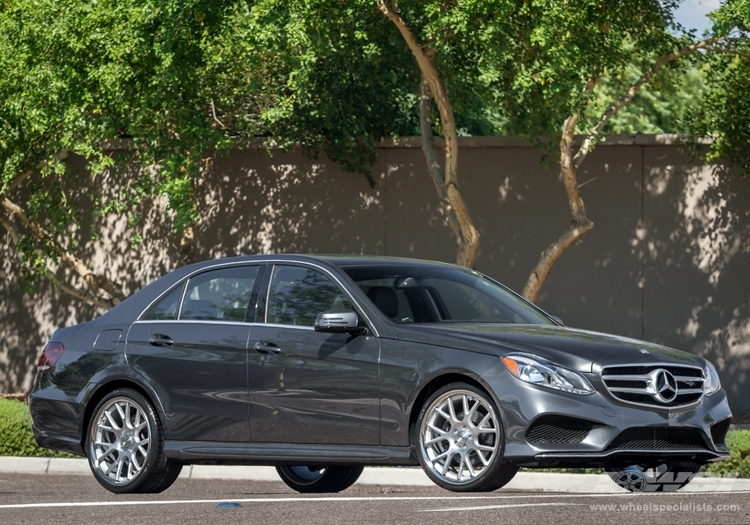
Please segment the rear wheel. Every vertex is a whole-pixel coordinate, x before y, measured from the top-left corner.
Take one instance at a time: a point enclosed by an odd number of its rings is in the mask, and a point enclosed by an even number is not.
[[[416,425],[418,458],[426,474],[439,486],[455,492],[487,492],[496,490],[508,483],[516,474],[518,467],[503,461],[504,434],[498,410],[489,396],[479,388],[463,383],[453,383],[440,389],[431,396],[420,412]]]
[[[89,464],[96,479],[104,488],[114,493],[156,493],[165,490],[177,479],[182,468],[180,464],[168,462],[163,449],[163,434],[161,425],[151,403],[137,391],[130,389],[117,389],[106,395],[97,406],[89,423],[86,448]]]
[[[284,466],[276,467],[278,474],[287,486],[300,493],[336,493],[344,490],[356,482],[363,471],[364,466],[340,466],[313,467],[305,466]]]
[[[640,465],[632,465],[620,468],[616,467],[607,468],[606,471],[616,485],[631,492],[671,492],[676,491],[686,486],[700,469],[698,465],[685,465],[679,466],[665,463],[660,465],[647,467]]]

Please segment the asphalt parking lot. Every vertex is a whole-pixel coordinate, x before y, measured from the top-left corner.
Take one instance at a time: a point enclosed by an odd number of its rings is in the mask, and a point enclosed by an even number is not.
[[[153,524],[219,523],[223,525],[242,524],[285,524],[323,525],[356,523],[367,524],[424,524],[464,522],[501,524],[510,523],[573,523],[582,524],[621,523],[635,520],[653,523],[750,523],[750,492],[648,494],[582,494],[514,491],[502,490],[489,494],[471,495],[454,494],[435,487],[357,485],[337,495],[309,496],[297,494],[279,482],[251,482],[240,480],[179,479],[172,488],[161,494],[117,496],[106,492],[89,476],[7,474],[0,474],[0,524]]]

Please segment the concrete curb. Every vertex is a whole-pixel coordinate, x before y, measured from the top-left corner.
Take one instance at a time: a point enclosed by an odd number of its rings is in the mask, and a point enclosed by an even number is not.
[[[582,493],[608,493],[625,492],[613,484],[607,475],[533,472],[520,472],[505,488],[511,490],[544,491]],[[70,475],[91,475],[87,460],[81,459],[0,457],[0,474],[19,473],[25,474]],[[280,481],[274,467],[192,465],[184,467],[180,479],[218,479],[269,482]],[[419,467],[367,467],[357,483],[366,485],[409,486],[434,486],[432,482]],[[725,492],[750,491],[750,479],[741,479],[708,475],[698,475],[682,492]]]

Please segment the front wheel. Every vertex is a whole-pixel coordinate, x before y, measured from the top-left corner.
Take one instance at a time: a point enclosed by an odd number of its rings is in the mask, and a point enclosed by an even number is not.
[[[694,478],[696,473],[700,470],[700,466],[694,465],[687,465],[679,466],[665,463],[655,466],[646,467],[639,465],[632,465],[625,467],[612,467],[605,469],[607,473],[615,484],[630,492],[671,492],[676,491],[684,487]]]
[[[336,493],[344,490],[354,484],[363,472],[364,466],[325,466],[321,467],[299,466],[281,466],[276,468],[277,472],[285,484],[294,490],[301,493]]]
[[[498,411],[493,401],[485,392],[469,384],[455,383],[441,388],[431,396],[422,409],[417,420],[417,454],[424,471],[438,485],[454,492],[487,492],[496,490],[508,483],[516,474],[518,467],[503,461],[504,434]]]

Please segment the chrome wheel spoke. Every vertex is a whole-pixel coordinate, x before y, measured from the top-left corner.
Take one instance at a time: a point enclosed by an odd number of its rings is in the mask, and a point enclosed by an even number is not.
[[[104,415],[109,422],[110,424],[110,428],[105,428],[108,430],[116,431],[121,429],[122,427],[118,425],[117,424],[112,417],[111,413],[108,410]]]
[[[467,453],[464,458],[464,462],[466,463],[466,466],[470,476],[471,477],[473,478],[476,474],[472,467],[471,461],[469,453]]]
[[[463,467],[465,459],[465,456],[459,456],[459,464],[457,470],[456,476],[458,481],[461,481],[462,477]]]
[[[428,446],[441,441],[449,440],[448,434],[442,433],[441,434],[426,441],[425,440],[425,445],[429,445]]]
[[[451,419],[451,422],[458,422],[458,419],[456,415],[454,406],[452,398],[448,398],[448,402],[447,403]]]

